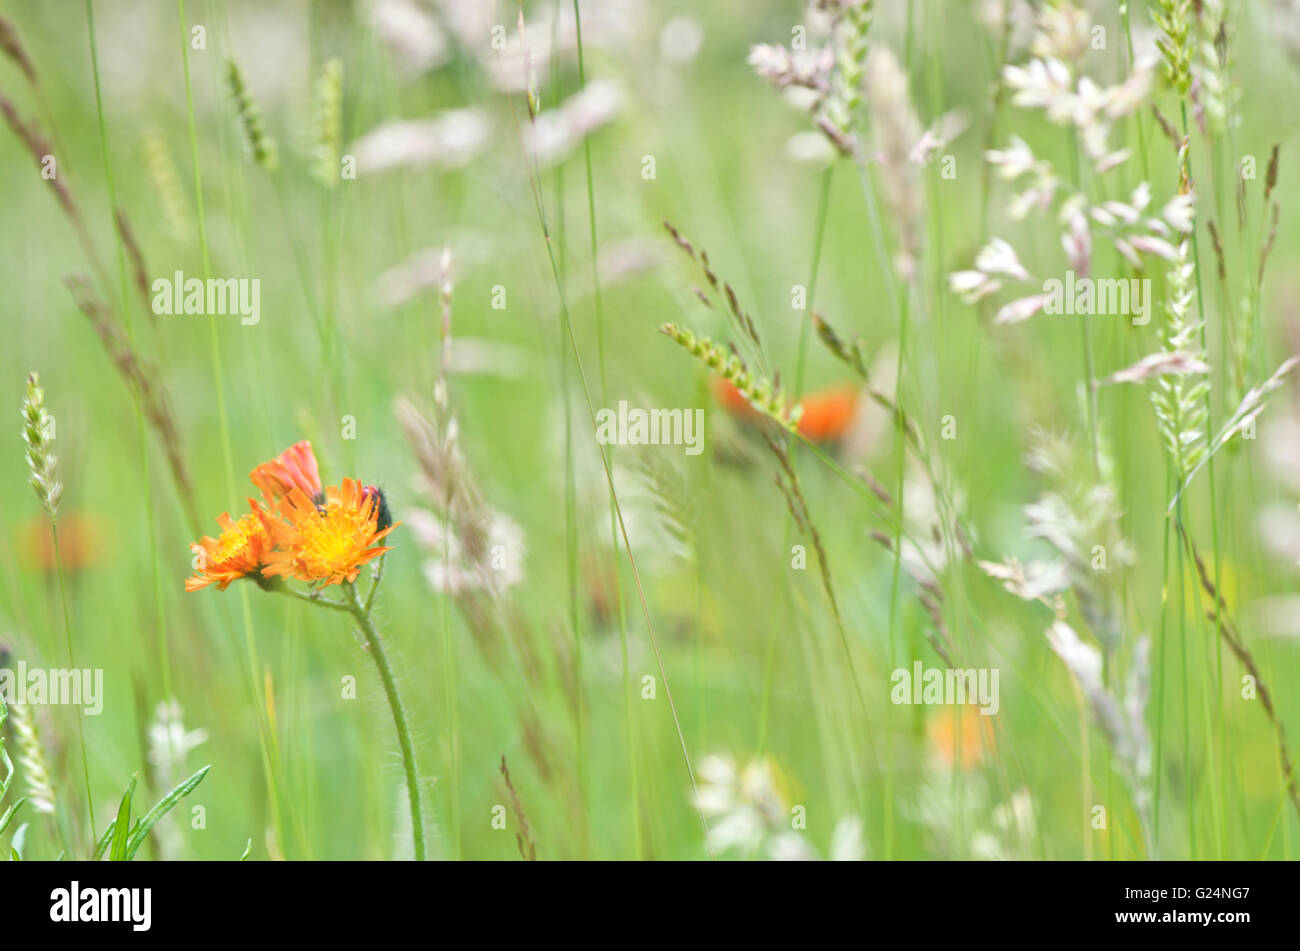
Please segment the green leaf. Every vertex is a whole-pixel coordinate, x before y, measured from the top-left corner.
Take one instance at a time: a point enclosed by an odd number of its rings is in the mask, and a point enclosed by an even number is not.
[[[109,858],[110,861],[124,861],[128,859],[127,851],[132,799],[137,779],[133,777],[122,799],[117,816],[114,822]]]
[[[240,862],[245,861],[250,857],[252,841],[250,837],[247,841],[246,846],[239,860]]]
[[[155,805],[137,824],[136,828],[132,833],[126,849],[126,859],[131,859],[142,845],[148,833],[155,823],[198,786],[211,768],[210,764],[201,769],[176,787]]]
[[[20,806],[26,801],[26,797],[19,797],[0,818],[0,834],[2,834],[11,822]]]
[[[11,839],[11,858],[16,861],[21,861],[23,852],[28,824],[24,823],[15,831]]]
[[[93,859],[98,860],[102,857],[113,837],[114,831],[116,827],[116,820],[110,823],[105,831],[97,841],[93,854]]]
[[[0,765],[4,771],[4,778],[0,782],[0,800],[6,795],[14,778],[14,771],[12,762],[6,750],[3,734],[3,728],[8,718],[8,708],[4,700],[0,697]],[[0,831],[4,830],[4,825],[0,823]]]
[[[97,842],[93,857],[97,861],[104,856],[113,838],[116,828],[116,818],[108,827]],[[135,831],[139,826],[140,820],[137,819],[131,827],[128,836],[128,843]]]

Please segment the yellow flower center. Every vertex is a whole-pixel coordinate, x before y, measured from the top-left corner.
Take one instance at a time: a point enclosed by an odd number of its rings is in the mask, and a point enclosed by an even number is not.
[[[223,532],[218,540],[218,547],[213,560],[219,564],[246,557],[255,538],[263,537],[265,533],[261,520],[252,514],[246,514],[239,519],[232,528]]]
[[[331,504],[319,518],[308,518],[298,525],[298,534],[294,544],[295,561],[311,576],[321,578],[350,572],[356,565],[357,560],[365,551],[372,532],[366,530],[371,527],[357,509]]]

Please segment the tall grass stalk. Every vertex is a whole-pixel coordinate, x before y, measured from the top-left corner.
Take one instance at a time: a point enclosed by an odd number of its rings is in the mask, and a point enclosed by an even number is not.
[[[895,449],[897,456],[894,497],[896,510],[893,528],[893,564],[891,578],[888,630],[889,634],[889,654],[891,669],[896,666],[899,613],[899,600],[902,566],[902,545],[905,497],[905,479],[906,443],[902,396],[908,337],[909,302],[898,293],[887,251],[876,196],[876,189],[863,162],[857,162],[857,169],[882,282],[886,289],[890,312],[894,315],[898,331],[898,346],[896,364],[894,397]],[[884,816],[884,859],[893,858],[894,838],[894,754],[893,705],[887,708],[888,728],[887,763],[883,806]]]
[[[611,550],[613,562],[611,576],[615,601],[615,613],[618,619],[624,696],[625,733],[633,810],[633,827],[635,855],[645,857],[640,807],[641,800],[636,733],[634,726],[632,684],[628,651],[626,618],[623,605],[622,580],[618,565],[620,549],[617,527],[617,518],[611,494],[610,511]],[[603,300],[599,269],[599,249],[595,193],[590,136],[583,136],[583,146],[588,212],[593,301],[595,318],[598,364],[602,401],[608,403],[608,397]],[[579,89],[586,88],[586,75],[581,16],[579,0],[573,0]],[[607,456],[607,465],[612,465],[614,446],[607,445],[600,448]]]
[[[1119,9],[1125,35],[1127,56],[1127,65],[1130,71],[1136,63],[1132,32],[1129,0],[1119,0]],[[1136,130],[1144,180],[1150,181],[1151,173],[1142,114],[1138,111],[1134,113],[1133,123]]]
[[[103,98],[93,6],[93,0],[86,0],[85,4],[101,153],[112,218],[119,280],[119,301],[129,343],[135,349],[135,334],[128,285],[126,256],[120,228],[117,223],[118,207],[117,193],[110,152]],[[152,473],[149,462],[146,423],[139,395],[132,394],[137,423],[140,464],[143,486],[143,500],[149,544],[151,574],[155,612],[155,633],[158,640],[159,662],[165,697],[172,697],[170,661],[164,611],[158,544],[155,521]]]
[[[1207,461],[1207,472],[1214,571],[1213,582],[1217,590],[1222,591],[1222,556],[1220,542],[1214,456],[1211,452]],[[1201,351],[1206,352],[1207,338],[1198,231],[1194,220],[1191,240],[1195,275]],[[1222,730],[1226,731],[1223,721],[1222,660],[1223,638],[1222,611],[1216,611],[1216,638],[1218,654],[1216,704],[1219,709]],[[1214,433],[1214,418],[1212,402],[1212,388],[1207,388],[1205,398],[1207,433]],[[1185,139],[1189,136],[1187,98],[1183,97],[1180,102],[1182,129]],[[1190,180],[1192,172],[1190,145],[1187,151],[1187,175]],[[1179,609],[1185,612],[1186,606],[1182,604]],[[1192,847],[1194,852],[1195,840],[1193,836]],[[1181,516],[1178,521],[1182,524]]]
[[[1222,807],[1226,812],[1228,771],[1223,764],[1228,752],[1227,720],[1224,700],[1223,637],[1221,618],[1216,620],[1215,657],[1216,701],[1215,705],[1219,738],[1219,770],[1220,786],[1219,795]],[[1224,221],[1222,136],[1216,136],[1210,154],[1211,176],[1217,214],[1220,221]],[[1212,529],[1212,542],[1216,585],[1221,581],[1222,551],[1217,513],[1217,494],[1212,467],[1209,476]],[[1220,355],[1226,366],[1221,377],[1226,381],[1229,375],[1230,348],[1228,342],[1227,296],[1228,290],[1225,283],[1220,284]],[[1227,822],[1222,820],[1219,825],[1219,859],[1226,859],[1227,843]],[[1202,304],[1201,346],[1203,350],[1207,347]],[[1206,401],[1209,426],[1212,422],[1211,400],[1208,393]],[[1253,466],[1254,456],[1247,456],[1247,466]],[[1198,266],[1198,298],[1200,298],[1200,275]],[[1230,484],[1226,494],[1232,494]],[[1194,234],[1193,245],[1195,250],[1196,239]]]
[[[241,609],[249,667],[250,684],[257,712],[261,759],[270,797],[276,841],[280,850],[285,850],[277,780],[270,764],[264,699],[259,688],[259,663],[247,587],[239,586]],[[184,0],[177,0],[180,41],[183,68],[192,169],[194,180],[197,226],[203,277],[208,280],[212,272],[205,217],[200,156],[189,56],[189,33]],[[224,385],[220,341],[217,325],[220,318],[209,317],[208,322],[214,392],[220,423],[227,498],[236,496],[232,445]]]
[[[1167,512],[1162,520],[1163,532],[1160,601],[1159,644],[1155,678],[1156,685],[1155,694],[1156,720],[1154,747],[1154,781],[1152,815],[1153,819],[1153,838],[1159,842],[1161,788],[1163,777],[1164,725],[1164,709],[1167,684],[1165,657],[1169,600],[1168,591],[1170,559],[1169,554],[1169,544],[1171,525],[1170,516]],[[1167,461],[1166,491],[1163,497],[1170,495],[1177,482]]]
[[[580,594],[580,542],[577,518],[577,499],[573,425],[573,416],[569,402],[570,382],[570,362],[566,339],[569,317],[564,313],[557,340],[560,365],[560,389],[564,419],[564,499],[565,555],[569,622],[573,638],[572,669],[577,783],[582,816],[579,832],[584,853],[589,847],[590,823],[590,760],[588,744],[584,670],[583,610]],[[557,284],[563,284],[567,274],[567,223],[563,163],[556,163],[554,170],[554,244],[558,251]],[[557,104],[562,100],[559,59],[551,58],[551,97]],[[564,0],[555,0],[551,22],[551,46],[553,50],[559,46],[560,16]],[[540,164],[536,164],[539,195],[542,190]],[[520,41],[528,44],[521,18]],[[536,102],[530,105],[530,118],[536,120]]]
[[[440,617],[444,674],[444,705],[448,734],[446,757],[447,771],[448,807],[452,856],[458,860],[461,856],[462,845],[460,804],[459,723],[459,711],[458,666],[450,612],[451,594],[449,590],[441,596]],[[443,564],[450,564],[451,533],[447,532],[444,538]],[[450,511],[450,498],[451,490],[449,486],[446,510]]]
[[[74,653],[72,629],[67,597],[67,590],[56,517],[51,513],[50,519],[57,574],[59,592],[64,624],[64,629],[70,669],[79,670]],[[93,838],[97,827],[93,807],[93,794],[90,783],[83,718],[85,713],[79,709],[77,717],[80,751],[83,770],[83,777],[90,823],[89,834]]]
[[[668,703],[679,745],[691,785],[694,804],[704,832],[706,849],[712,859],[713,852],[708,823],[699,802],[698,785],[678,713],[651,618],[648,603],[618,497],[609,460],[604,453],[598,451],[611,501],[615,511],[625,551],[632,571],[644,622]],[[590,387],[570,320],[568,302],[546,214],[544,197],[537,174],[532,166],[526,167],[540,228],[560,306],[562,327],[567,338],[588,412],[594,441],[598,426]],[[514,104],[511,98],[509,104],[527,166],[527,152]]]
[[[79,669],[76,664],[62,553],[58,530],[58,512],[63,490],[58,471],[57,459],[52,448],[54,419],[45,406],[44,392],[39,383],[38,375],[33,371],[27,378],[25,396],[21,409],[22,431],[29,481],[42,504],[50,525],[63,624],[70,669]],[[84,710],[79,708],[77,719],[84,782],[90,821],[89,835],[93,840],[96,830],[84,733]]]
[[[814,309],[818,276],[828,214],[830,191],[834,167],[831,163],[822,173],[819,186],[805,311],[810,316]],[[769,636],[765,661],[757,746],[759,758],[763,756],[767,748],[769,719],[778,637],[775,627]],[[807,351],[812,321],[808,316],[800,324],[793,396],[797,400],[803,396]],[[786,513],[784,551],[789,551],[793,530],[793,517]],[[799,443],[791,446],[791,462],[797,462]]]

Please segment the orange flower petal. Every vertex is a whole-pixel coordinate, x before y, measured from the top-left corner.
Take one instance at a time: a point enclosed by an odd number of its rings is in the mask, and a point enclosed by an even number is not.
[[[322,490],[317,462],[309,442],[302,441],[292,446],[275,459],[255,467],[250,474],[250,480],[261,490],[269,504],[297,489],[313,499],[320,497]]]

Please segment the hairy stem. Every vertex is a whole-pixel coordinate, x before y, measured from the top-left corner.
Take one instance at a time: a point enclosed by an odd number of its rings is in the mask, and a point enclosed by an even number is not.
[[[368,612],[363,606],[353,583],[343,584],[348,610],[355,620],[362,634],[365,649],[375,662],[392,712],[402,755],[410,808],[415,861],[424,861],[426,856],[419,782],[415,759],[405,712],[393,672],[382,643]]]

